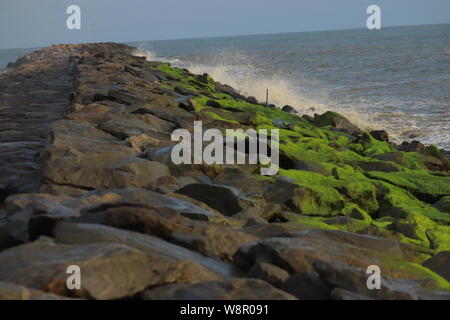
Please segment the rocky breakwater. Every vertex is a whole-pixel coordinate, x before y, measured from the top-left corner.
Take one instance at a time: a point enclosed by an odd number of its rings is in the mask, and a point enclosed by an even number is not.
[[[88,45],[64,45],[43,49],[21,59],[14,68],[0,78],[2,115],[0,143],[10,151],[1,157],[2,199],[0,217],[0,298],[5,299],[307,299],[450,299],[450,184],[448,159],[439,149],[414,143],[397,146],[389,142],[386,132],[363,132],[337,113],[329,112],[312,117],[296,115],[294,108],[261,105],[256,99],[243,96],[229,86],[216,82],[207,75],[195,75],[186,70],[132,55],[132,47],[107,43]],[[195,120],[200,120],[207,128],[278,129],[280,133],[280,170],[277,176],[261,176],[258,165],[174,165],[171,160],[171,133],[178,128],[192,130]],[[66,284],[67,269],[71,264],[81,268],[81,289],[69,290]],[[366,270],[372,264],[381,269],[381,289],[368,289]]]

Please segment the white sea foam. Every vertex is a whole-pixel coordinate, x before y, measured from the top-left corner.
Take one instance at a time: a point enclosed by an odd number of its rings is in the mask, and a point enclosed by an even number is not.
[[[148,60],[169,62],[174,66],[188,69],[191,72],[196,74],[207,73],[212,76],[215,80],[231,86],[237,90],[243,95],[256,97],[260,102],[265,102],[266,98],[266,90],[269,89],[269,102],[281,107],[285,105],[290,105],[297,109],[301,114],[307,114],[322,113],[329,110],[335,111],[340,113],[347,117],[350,121],[361,128],[366,130],[379,128],[380,126],[374,123],[372,114],[362,114],[356,109],[349,108],[339,109],[306,97],[300,93],[301,89],[292,85],[292,81],[277,75],[269,77],[262,78],[244,55],[230,54],[224,54],[211,65],[203,63],[193,63],[180,58],[164,58],[158,57],[155,53],[138,47],[133,54],[137,56],[144,56]],[[237,60],[239,63],[232,63]]]
[[[224,53],[214,56],[214,61],[205,58],[206,63],[202,59],[168,58],[160,57],[150,51],[140,48],[133,53],[138,56],[144,56],[149,60],[170,62],[173,66],[185,68],[195,74],[208,73],[217,81],[231,86],[246,96],[255,96],[259,101],[264,102],[266,98],[266,89],[269,89],[269,102],[281,107],[287,104],[293,106],[302,114],[322,113],[329,110],[335,111],[345,116],[353,123],[364,130],[384,129],[388,131],[392,142],[398,143],[405,140],[409,141],[417,139],[427,144],[435,144],[450,150],[450,136],[445,127],[435,126],[426,130],[417,125],[417,119],[409,114],[388,106],[373,108],[368,107],[368,101],[350,102],[344,106],[334,105],[332,99],[326,96],[307,98],[308,92],[304,93],[300,83],[313,80],[307,79],[300,80],[297,78],[293,81],[281,75],[262,76],[245,55],[236,53]]]
[[[132,55],[140,57],[146,57],[146,60],[149,61],[158,61],[158,59],[155,54],[150,51],[143,49],[139,48],[135,48],[137,49],[133,50]]]

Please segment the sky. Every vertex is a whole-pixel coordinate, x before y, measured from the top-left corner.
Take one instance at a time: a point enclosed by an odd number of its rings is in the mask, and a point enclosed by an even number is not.
[[[450,23],[450,0],[120,0],[0,0],[0,49],[40,47],[58,43],[71,43],[109,41],[124,42],[221,36],[346,29],[353,28],[365,28],[368,15],[365,11],[369,5],[375,4],[381,8],[382,27],[446,23]],[[65,11],[69,5],[78,5],[81,9],[81,30],[68,30],[65,22],[69,16]]]

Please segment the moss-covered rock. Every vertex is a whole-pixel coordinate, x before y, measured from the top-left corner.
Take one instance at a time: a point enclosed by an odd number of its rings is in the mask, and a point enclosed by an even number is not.
[[[409,191],[419,198],[429,203],[432,203],[438,200],[442,197],[450,194],[450,178],[443,176],[436,176],[425,171],[413,170],[402,172],[368,172],[367,175],[371,178],[385,181]]]
[[[362,130],[357,127],[351,123],[348,119],[341,115],[336,112],[328,111],[320,115],[315,114],[314,118],[314,122],[317,126],[321,127],[328,126],[335,128],[342,131],[354,134],[362,133]]]
[[[450,215],[450,196],[444,196],[437,202],[432,205],[434,207],[442,212],[449,213]]]
[[[388,152],[394,151],[393,147],[389,143],[385,141],[380,141],[374,138],[370,133],[364,132],[359,140],[359,144],[355,144],[354,150],[361,154],[365,156],[371,157]]]

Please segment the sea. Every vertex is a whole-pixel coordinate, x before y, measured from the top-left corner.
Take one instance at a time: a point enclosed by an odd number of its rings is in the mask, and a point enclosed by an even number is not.
[[[386,27],[379,30],[359,29],[255,35],[135,42],[129,44],[137,47],[134,54],[144,56],[151,60],[166,61],[175,66],[189,69],[193,73],[208,73],[217,81],[230,85],[244,94],[254,96],[261,101],[265,101],[267,88],[269,92],[269,102],[281,107],[287,104],[293,106],[302,114],[320,113],[331,110],[341,113],[364,130],[377,129],[386,130],[394,142],[418,140],[426,144],[432,144],[450,151],[450,24],[420,26]],[[19,56],[33,50],[19,49],[0,50],[0,69],[4,69],[5,65]]]

